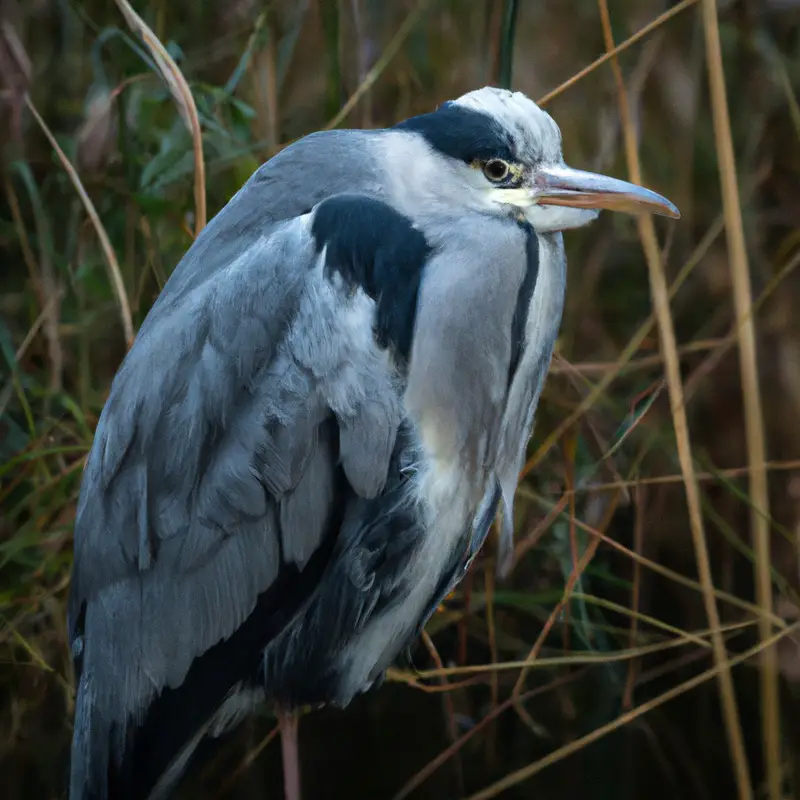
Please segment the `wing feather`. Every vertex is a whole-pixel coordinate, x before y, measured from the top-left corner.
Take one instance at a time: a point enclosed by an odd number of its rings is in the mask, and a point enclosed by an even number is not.
[[[68,619],[80,678],[74,749],[77,758],[94,748],[96,777],[129,746],[130,722],[143,723],[155,698],[182,685],[198,659],[235,633],[279,580],[289,580],[281,591],[299,607],[302,598],[290,587],[329,534],[341,494],[338,482],[342,468],[354,495],[374,496],[385,483],[401,411],[387,355],[377,349],[372,334],[370,300],[363,295],[345,296],[326,280],[302,218],[272,226],[226,268],[194,285],[179,279],[175,295],[166,287],[115,379],[88,460],[75,524],[75,561]],[[292,601],[281,599],[274,626],[247,638],[247,659],[257,654],[291,617],[284,613]],[[108,736],[118,731],[109,753]]]

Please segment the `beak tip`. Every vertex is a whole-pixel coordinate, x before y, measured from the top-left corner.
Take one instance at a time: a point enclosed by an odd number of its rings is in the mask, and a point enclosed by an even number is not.
[[[639,201],[642,204],[640,209],[641,213],[647,213],[654,214],[676,220],[681,219],[681,214],[678,208],[669,200],[665,197],[642,187],[637,187],[641,193]]]
[[[681,219],[681,214],[678,208],[674,204],[667,200],[667,204],[665,209],[663,215],[671,219],[675,219],[676,220]]]
[[[646,190],[649,197],[639,198],[634,198],[634,205],[626,209],[629,213],[640,214],[653,214],[675,220],[681,219],[681,214],[679,210],[673,203],[663,196],[652,193]],[[636,208],[637,200],[641,205]]]

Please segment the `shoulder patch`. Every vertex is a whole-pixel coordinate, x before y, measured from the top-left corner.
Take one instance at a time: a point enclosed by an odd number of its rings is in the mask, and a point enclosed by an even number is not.
[[[360,287],[377,304],[375,324],[376,340],[381,347],[392,345],[397,353],[407,360],[411,348],[420,282],[424,268],[432,250],[423,233],[413,226],[412,221],[384,202],[367,196],[342,194],[325,200],[317,207],[312,224],[312,233],[318,253],[325,247],[325,268],[329,273],[336,271],[350,288]]]
[[[433,112],[410,118],[396,125],[393,129],[415,132],[421,135],[432,148],[450,157],[469,163],[475,160],[489,160],[493,158],[500,158],[509,161],[515,161],[513,143],[510,135],[501,124],[488,114],[453,103],[445,103]]]

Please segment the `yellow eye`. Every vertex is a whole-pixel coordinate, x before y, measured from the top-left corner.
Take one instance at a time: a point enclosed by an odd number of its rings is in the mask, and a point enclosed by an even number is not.
[[[483,172],[486,178],[493,182],[500,182],[506,179],[509,175],[510,171],[510,167],[508,163],[500,159],[491,159],[484,164],[483,168]]]

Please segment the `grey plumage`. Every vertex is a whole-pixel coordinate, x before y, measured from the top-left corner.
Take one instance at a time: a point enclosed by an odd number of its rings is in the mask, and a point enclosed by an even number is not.
[[[483,89],[445,107],[443,118],[462,120],[468,142],[431,115],[386,131],[317,133],[302,139],[262,166],[199,236],[168,281],[116,376],[88,459],[77,513],[69,624],[78,679],[70,798],[158,797],[168,792],[200,738],[237,722],[260,694],[285,706],[325,703],[344,705],[375,682],[415,635],[476,554],[502,501],[504,541],[508,547],[516,481],[561,317],[566,276],[560,229],[584,223],[596,214],[581,208],[539,205],[521,195],[540,164],[561,165],[560,133],[548,116],[520,94]],[[470,149],[513,153],[520,177],[494,188],[470,157]]]

